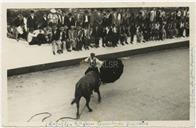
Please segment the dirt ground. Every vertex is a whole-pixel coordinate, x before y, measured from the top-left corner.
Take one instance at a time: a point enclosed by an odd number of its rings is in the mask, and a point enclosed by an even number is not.
[[[102,102],[98,103],[97,98],[97,94],[93,93],[91,100],[90,105],[94,112],[88,112],[87,108],[84,108],[81,115],[80,120],[87,121],[96,121],[127,120],[133,121],[138,120],[146,120],[150,121],[155,120],[189,120],[189,48],[179,48],[177,49],[173,49],[154,52],[122,58],[124,65],[124,71],[120,79],[114,83],[103,85],[100,88],[102,98]],[[64,116],[75,117],[76,111],[76,105],[71,106],[70,103],[72,101],[74,94],[75,84],[84,73],[88,65],[82,64],[84,65],[78,65],[54,69],[32,73],[22,75],[14,76],[8,78],[8,122],[25,122],[34,114],[42,112],[48,112],[53,115],[49,118],[44,121],[55,121]],[[40,115],[33,118],[30,122],[40,122],[45,115]],[[81,99],[80,111],[85,104],[85,100]]]

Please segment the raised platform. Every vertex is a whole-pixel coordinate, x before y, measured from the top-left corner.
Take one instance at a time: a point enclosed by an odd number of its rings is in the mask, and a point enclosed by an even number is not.
[[[15,75],[32,72],[50,69],[60,67],[67,66],[75,64],[79,64],[80,61],[86,57],[92,52],[93,52],[97,55],[99,59],[103,59],[115,57],[122,57],[149,52],[152,51],[160,50],[179,47],[184,47],[182,46],[188,47],[189,45],[189,38],[177,38],[173,39],[167,39],[163,41],[151,41],[144,43],[136,43],[125,45],[119,45],[119,46],[115,48],[111,47],[107,47],[103,48],[104,47],[96,48],[92,48],[89,50],[66,52],[62,53],[64,54],[57,55],[53,55],[51,46],[49,44],[45,44],[40,46],[30,46],[23,41],[16,42],[18,41],[11,39],[7,39],[5,45],[5,49],[3,49],[4,61],[4,65],[8,71],[8,76]]]

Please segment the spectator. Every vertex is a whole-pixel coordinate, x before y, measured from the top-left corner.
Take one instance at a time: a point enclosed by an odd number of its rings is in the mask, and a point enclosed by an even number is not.
[[[29,45],[36,44],[37,43],[36,36],[37,38],[37,34],[34,33],[32,28],[30,28],[29,31],[27,38],[27,43],[28,41]]]
[[[92,40],[95,44],[96,49],[98,46],[99,48],[99,43],[100,37],[99,30],[98,26],[95,26],[95,28],[93,28],[91,36],[92,36]]]
[[[58,50],[58,54],[59,53],[59,49],[57,41],[59,40],[59,33],[58,29],[56,25],[53,25],[52,28],[52,51],[54,56]]]
[[[25,32],[24,31],[24,22],[22,14],[18,14],[16,18],[13,23],[15,33],[14,31],[15,35],[15,37],[18,42],[20,38],[23,37],[25,36],[23,36]]]
[[[88,28],[90,24],[90,17],[87,10],[85,10],[85,12],[83,20],[83,26],[84,28]]]
[[[84,48],[87,50],[89,50],[90,40],[90,30],[86,28],[84,28],[84,36],[83,40],[84,44]]]
[[[84,39],[84,31],[81,26],[78,26],[77,29],[77,50],[82,50],[83,45],[84,47],[84,41],[83,43]]]
[[[59,19],[55,9],[51,9],[49,14],[48,15],[48,22],[49,26],[52,26],[50,27],[55,26],[59,23],[58,22]]]
[[[37,19],[36,19],[34,11],[32,10],[30,13],[30,15],[27,19],[27,29],[30,30],[28,29],[35,30],[37,29]]]
[[[22,38],[26,39],[26,36],[29,44],[33,44],[52,43],[52,50],[54,55],[57,53],[61,54],[65,48],[70,52],[72,50],[82,50],[82,48],[87,49],[94,46],[97,48],[100,44],[98,43],[102,42],[102,47],[111,46],[116,47],[119,41],[123,45],[128,43],[129,37],[131,45],[134,41],[134,37],[136,37],[136,42],[144,42],[156,40],[163,40],[167,38],[173,38],[180,37],[189,36],[189,15],[188,8],[129,8],[120,8],[110,9],[106,8],[98,9],[84,9],[70,9],[67,11],[60,9],[51,9],[48,15],[45,10],[39,18],[40,19],[36,18],[34,10],[33,12],[32,10],[27,18],[20,14],[15,18],[13,24],[8,25],[8,36],[16,38],[18,40]],[[29,31],[28,36],[26,33]]]
[[[75,20],[72,14],[70,12],[68,15],[67,25],[70,30],[71,26],[73,26],[74,28],[75,24]]]
[[[69,42],[70,46],[69,46],[72,50],[76,50],[77,42],[76,43],[77,33],[75,29],[75,26],[71,26],[71,29],[68,30]],[[70,49],[69,50],[70,52]]]
[[[48,14],[44,13],[39,22],[38,27],[39,28],[43,29],[47,27],[48,26],[48,22],[47,15]]]

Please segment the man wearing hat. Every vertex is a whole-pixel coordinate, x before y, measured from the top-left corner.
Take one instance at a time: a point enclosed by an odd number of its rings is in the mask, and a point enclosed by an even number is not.
[[[58,16],[55,9],[51,9],[49,15],[48,13],[48,18],[49,26],[53,26],[58,24],[59,17]]]
[[[32,10],[30,13],[30,15],[27,19],[27,29],[29,30],[31,27],[31,30],[36,30],[37,29],[37,25],[36,22],[37,22],[34,11]]]

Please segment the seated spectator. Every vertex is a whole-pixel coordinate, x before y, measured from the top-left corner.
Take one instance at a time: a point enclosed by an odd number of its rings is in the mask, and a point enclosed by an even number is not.
[[[57,49],[57,53],[59,54],[63,53],[63,47],[66,39],[66,35],[64,31],[64,27],[60,27],[58,32],[56,33],[58,34],[57,37],[56,41]]]
[[[49,26],[48,26],[44,28],[45,36],[47,43],[51,43],[52,41],[52,28]]]
[[[63,27],[62,25],[63,28],[60,29],[63,30],[63,36],[61,40],[62,42],[62,50],[67,49],[67,45],[68,35],[68,27],[66,26]]]
[[[127,39],[126,27],[125,29],[126,26],[122,26],[119,28],[120,38],[119,36],[120,42],[123,46],[125,42],[127,44],[128,44]]]
[[[166,38],[166,32],[165,28],[165,24],[164,22],[161,28],[161,40],[165,40]]]
[[[82,48],[84,44],[83,40],[84,42],[84,31],[81,26],[78,26],[77,29],[77,40],[76,38],[77,42],[77,50],[82,50]]]
[[[119,38],[119,34],[116,26],[114,24],[112,27],[112,34],[111,39],[112,45],[113,47],[117,47],[118,42]]]
[[[33,45],[38,44],[39,40],[37,39],[37,35],[40,33],[38,31],[34,31],[34,29],[33,28],[29,28],[29,31],[27,37],[27,43],[28,41],[29,45]]]
[[[56,25],[55,24],[52,28],[52,51],[54,56],[56,53],[59,49],[57,48],[60,48],[56,46],[58,46],[57,42],[59,39],[59,31]]]
[[[137,26],[136,31],[137,42],[140,43],[142,42],[142,34],[141,27],[139,26]]]
[[[72,48],[72,50],[76,50],[77,43],[76,40],[77,36],[76,38],[77,34],[77,33],[75,29],[75,26],[71,26],[71,29],[68,30],[69,40],[70,47],[69,52]]]
[[[90,30],[88,29],[84,29],[84,36],[83,40],[84,44],[84,48],[87,50],[89,50],[90,40]]]

